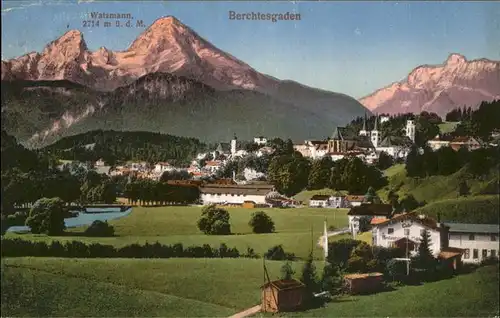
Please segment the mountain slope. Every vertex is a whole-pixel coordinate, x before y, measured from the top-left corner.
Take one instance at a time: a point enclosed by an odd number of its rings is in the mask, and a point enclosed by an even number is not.
[[[366,110],[359,102],[348,96],[312,88],[290,81],[282,81],[258,72],[245,63],[218,49],[174,17],[166,17],[157,20],[146,30],[123,52],[112,51],[102,47],[94,52],[89,51],[80,31],[72,30],[52,42],[40,53],[33,52],[15,59],[2,62],[2,82],[31,81],[67,81],[82,85],[83,89],[90,89],[87,96],[73,96],[77,93],[59,90],[49,95],[58,100],[72,93],[72,101],[67,109],[57,107],[59,118],[53,111],[48,114],[44,109],[49,106],[38,106],[36,100],[28,106],[21,100],[16,100],[17,105],[2,103],[2,113],[15,114],[17,118],[7,120],[7,129],[17,137],[38,136],[54,137],[58,134],[67,135],[70,130],[82,132],[92,128],[112,128],[103,125],[112,125],[114,129],[125,129],[156,130],[168,133],[188,136],[226,139],[237,127],[245,136],[263,133],[269,133],[277,136],[299,138],[321,138],[328,135],[335,126],[347,123],[354,117],[363,115]],[[169,101],[168,105],[154,94],[147,93],[148,98],[140,98],[134,102],[136,82],[145,77],[157,74],[170,74],[178,78],[186,78],[204,85],[194,99],[186,98],[181,106],[178,101]],[[38,123],[23,124],[18,118],[26,113],[26,109],[34,106],[36,114],[27,116]],[[174,118],[167,126],[158,120],[160,114]],[[170,84],[160,80],[155,87],[159,90],[168,90]],[[126,106],[139,103],[147,104],[137,115],[138,108]],[[191,123],[184,117],[183,106],[189,109]],[[16,121],[25,126],[21,132],[15,131]],[[45,98],[46,90],[34,89]],[[194,132],[199,132],[203,126],[202,135],[193,136]],[[80,102],[80,109],[72,104]],[[119,100],[126,95],[127,101]],[[104,95],[108,101],[101,101]],[[78,127],[70,128],[78,122]],[[17,107],[23,110],[16,112]],[[110,102],[108,96],[113,96]],[[291,131],[292,135],[286,136]]]
[[[491,101],[500,98],[500,61],[494,61],[483,59],[468,61],[464,56],[457,54],[451,54],[444,64],[437,66],[420,66],[413,70],[405,80],[398,82],[379,90],[359,100],[363,105],[374,112],[394,114],[407,112],[418,113],[422,111],[434,112],[442,116],[454,108],[466,106],[477,108],[482,101]]]
[[[133,83],[110,92],[97,92],[81,86],[68,87],[66,81],[48,82],[7,82],[3,84],[2,99],[2,126],[30,147],[41,147],[62,137],[99,129],[111,129],[121,131],[147,131],[199,138],[204,141],[219,141],[228,140],[235,132],[240,138],[250,139],[256,135],[262,135],[285,138],[312,138],[316,136],[326,137],[333,127],[330,123],[314,113],[274,99],[267,95],[255,91],[239,90],[219,91],[197,81],[173,75],[156,73],[144,76]]]

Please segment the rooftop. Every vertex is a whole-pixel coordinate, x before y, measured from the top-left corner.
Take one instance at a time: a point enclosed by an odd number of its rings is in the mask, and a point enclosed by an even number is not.
[[[499,225],[497,224],[478,224],[458,223],[445,223],[445,226],[449,227],[449,232],[473,233],[498,234],[499,232]]]
[[[313,195],[310,200],[328,200],[330,197],[330,195]]]
[[[346,279],[351,279],[349,280],[358,279],[363,279],[371,277],[380,277],[384,275],[381,273],[375,272],[373,273],[360,273],[348,274],[343,277]]]
[[[270,286],[277,288],[279,290],[285,290],[301,288],[305,287],[305,285],[299,281],[295,280],[278,280],[270,282],[269,282],[260,287],[262,288],[266,288]]]
[[[438,257],[442,259],[449,259],[456,256],[461,255],[464,253],[464,250],[459,248],[452,247],[448,247],[442,249],[439,254]]]
[[[386,220],[386,221],[376,224],[379,225],[383,225],[392,223],[396,221],[411,220],[421,224],[429,228],[434,229],[438,229],[438,223],[432,218],[428,217],[424,215],[419,215],[415,212],[411,212],[407,213],[404,213],[396,215],[391,218]]]
[[[347,195],[346,198],[348,201],[362,201],[364,200],[364,196],[362,195]]]
[[[366,203],[367,204],[362,204],[359,206],[352,207],[348,213],[348,215],[353,215],[382,216],[389,216],[393,213],[393,209],[392,205],[388,204],[384,204]]]

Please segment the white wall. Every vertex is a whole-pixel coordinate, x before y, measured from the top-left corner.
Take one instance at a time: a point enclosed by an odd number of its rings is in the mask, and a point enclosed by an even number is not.
[[[232,204],[241,204],[245,201],[252,201],[258,204],[265,204],[265,195],[242,195],[220,194],[222,195],[202,193],[201,196],[201,200],[204,205],[215,203],[222,203],[226,202]]]
[[[375,227],[373,231],[374,239],[374,245],[385,247],[391,247],[392,243],[402,238],[405,238],[406,236],[401,222],[397,222],[393,224],[384,224],[384,225]],[[430,250],[436,257],[439,253],[441,248],[440,232],[435,230],[431,229],[425,227],[420,224],[414,222],[410,228],[409,236],[408,238],[416,243],[420,243],[421,234],[421,230],[427,229],[430,235]],[[388,231],[391,227],[394,231],[392,234],[388,234]]]
[[[492,236],[484,234],[474,234],[474,240],[469,240],[469,233],[449,233],[449,247],[455,247],[465,249],[470,251],[464,253],[462,257],[463,262],[470,263],[480,263],[483,259],[483,250],[487,250],[487,257],[491,256],[491,250],[495,250],[495,253],[498,258],[499,247],[498,240],[498,235],[495,235],[496,240],[492,242]],[[478,257],[474,258],[473,250],[478,249]]]
[[[333,196],[329,198],[329,202],[330,206],[337,208],[343,208],[345,204],[345,201],[343,197],[335,197]]]
[[[428,144],[431,149],[435,151],[443,147],[448,147],[450,143],[449,141],[428,141]]]
[[[310,200],[309,203],[310,206],[313,207],[325,207],[327,206],[327,202],[329,202],[326,200]]]

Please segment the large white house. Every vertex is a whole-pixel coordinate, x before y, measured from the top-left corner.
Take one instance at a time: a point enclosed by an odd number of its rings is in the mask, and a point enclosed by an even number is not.
[[[256,204],[266,204],[266,195],[274,191],[274,186],[269,184],[255,183],[256,184],[234,185],[211,184],[200,187],[200,194],[201,200],[204,205],[215,204],[242,204],[247,201],[253,202]]]
[[[442,239],[444,234],[446,236],[441,224],[437,223],[434,219],[412,212],[394,216],[376,224],[372,229],[372,245],[384,247],[395,247],[406,248],[408,245],[409,252],[409,256],[415,255],[417,251],[423,231],[427,230],[430,235],[430,249],[433,255],[437,257],[442,249],[446,245],[446,241]]]
[[[474,263],[478,263],[488,257],[499,257],[499,244],[498,240],[499,232],[499,224],[475,224],[453,223],[445,223],[445,226],[449,227],[449,246],[464,249],[463,262]]]

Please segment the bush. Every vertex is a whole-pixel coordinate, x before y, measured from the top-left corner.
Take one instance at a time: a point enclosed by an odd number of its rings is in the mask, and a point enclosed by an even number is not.
[[[493,265],[498,264],[499,260],[498,257],[490,256],[481,261],[480,266],[482,266]]]
[[[401,281],[406,274],[407,270],[407,266],[405,262],[399,261],[392,259],[387,262],[387,263],[385,272],[388,277],[390,277],[391,280],[396,281]]]
[[[255,251],[253,248],[247,247],[247,251],[244,255],[243,253],[243,257],[248,258],[259,258],[259,256]]]
[[[294,260],[296,256],[292,253],[286,253],[283,248],[282,245],[276,245],[268,250],[264,255],[265,258],[271,260]]]
[[[66,215],[66,211],[64,203],[60,198],[42,198],[35,202],[30,212],[25,224],[31,228],[31,233],[38,234],[42,233],[50,235],[58,235],[62,234],[65,228],[64,217]]]
[[[349,238],[345,239],[342,239],[329,244],[328,262],[341,268],[345,268],[353,250],[356,247],[363,242],[358,240],[354,240]]]
[[[216,235],[224,235],[231,234],[229,219],[230,217],[228,212],[224,209],[218,208],[214,205],[210,205],[203,208],[201,216],[197,223],[198,228],[205,234]]]
[[[271,218],[266,213],[262,211],[258,211],[253,213],[249,222],[249,225],[254,233],[271,233],[275,231],[275,227],[274,223]]]
[[[114,227],[110,225],[105,221],[96,220],[85,230],[84,234],[87,236],[98,237],[110,237],[114,236]]]

